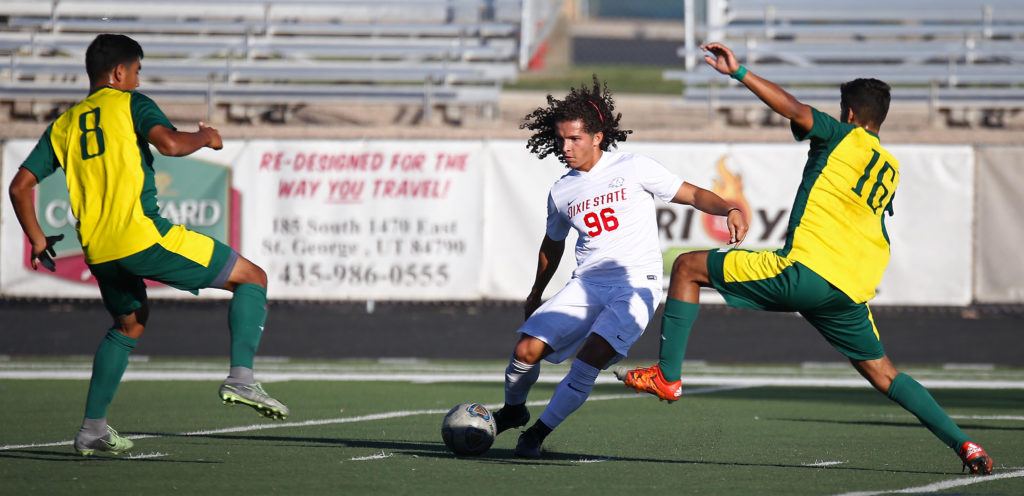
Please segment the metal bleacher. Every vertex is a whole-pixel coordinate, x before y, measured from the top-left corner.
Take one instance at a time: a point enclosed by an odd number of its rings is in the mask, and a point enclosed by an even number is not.
[[[1017,0],[910,0],[899,2],[868,0],[844,4],[825,3],[806,0],[707,0],[707,20],[688,19],[688,40],[677,52],[683,61],[683,69],[665,71],[664,79],[684,82],[683,101],[688,105],[706,105],[712,115],[729,114],[734,120],[755,121],[753,110],[764,107],[746,88],[712,70],[703,61],[699,44],[717,40],[729,46],[743,62],[758,74],[783,86],[802,101],[831,108],[838,105],[838,84],[860,77],[877,77],[893,86],[893,105],[925,106],[934,125],[942,122],[1002,126],[1007,116],[1024,108],[1024,2]],[[687,16],[693,15],[692,0],[687,0]]]
[[[424,119],[429,121],[432,110],[472,108],[485,115],[495,113],[501,84],[515,80],[522,62],[521,25],[524,21],[522,0],[189,0],[170,2],[139,0],[3,0],[0,4],[0,104],[30,104],[34,114],[44,114],[81,99],[89,85],[83,64],[86,46],[99,32],[125,33],[139,41],[145,53],[141,75],[144,92],[160,99],[206,104],[208,118],[249,118],[254,115],[272,115],[284,120],[298,107],[321,103],[374,102],[422,105]],[[547,4],[559,4],[560,0],[541,0]]]

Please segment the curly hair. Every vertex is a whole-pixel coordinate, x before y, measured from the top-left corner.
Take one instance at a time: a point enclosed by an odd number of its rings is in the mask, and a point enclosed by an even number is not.
[[[546,107],[539,107],[526,116],[519,128],[534,131],[526,145],[530,152],[542,159],[553,153],[565,164],[557,133],[557,124],[561,122],[581,120],[583,125],[583,131],[590,134],[603,133],[603,138],[598,148],[604,151],[616,146],[618,142],[625,141],[632,130],[618,129],[621,113],[615,113],[614,99],[606,84],[602,85],[595,73],[592,88],[587,88],[585,83],[578,88],[571,88],[567,96],[561,101],[548,94]]]

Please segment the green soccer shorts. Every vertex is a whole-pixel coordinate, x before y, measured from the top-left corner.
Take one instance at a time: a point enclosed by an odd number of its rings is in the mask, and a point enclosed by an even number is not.
[[[754,251],[734,249],[712,251],[708,253],[707,266],[711,285],[724,297],[728,305],[739,308],[786,312],[798,312],[813,325],[832,346],[847,357],[857,360],[879,359],[885,355],[870,309],[866,303],[855,303],[848,296],[810,269],[800,263],[780,256],[774,251]]]
[[[210,237],[176,225],[155,244],[141,251],[123,258],[88,266],[97,280],[105,307],[113,317],[118,318],[131,314],[143,306],[147,300],[146,289],[143,279],[153,280],[197,295],[200,288],[222,287],[227,281],[238,258],[237,252],[223,243]]]

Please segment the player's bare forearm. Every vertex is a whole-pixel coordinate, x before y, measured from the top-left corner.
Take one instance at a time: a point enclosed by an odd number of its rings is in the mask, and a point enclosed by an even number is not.
[[[24,232],[29,239],[33,247],[33,254],[40,252],[46,245],[46,237],[37,219],[32,197],[32,191],[37,183],[36,176],[24,168],[20,168],[12,182],[9,188],[9,193],[16,216]]]
[[[538,255],[538,263],[535,281],[531,290],[530,298],[539,298],[550,281],[558,267],[564,251],[565,240],[557,241],[545,236],[540,248]]]
[[[160,153],[166,156],[186,156],[204,147],[209,147],[213,149],[219,149],[223,146],[221,138],[217,130],[200,122],[198,132],[180,132],[161,125],[154,126],[149,132],[148,139],[157,149]]]
[[[693,206],[703,212],[713,215],[718,215],[726,217],[726,221],[730,234],[730,238],[729,243],[738,246],[744,240],[749,228],[746,218],[741,210],[729,203],[718,195],[705,189],[698,188],[695,193]]]
[[[674,203],[689,205],[703,212],[713,215],[726,215],[728,211],[733,206],[712,192],[689,183],[684,182],[679,189],[671,201]]]
[[[694,195],[693,207],[710,215],[725,216],[733,206],[727,202],[718,195],[705,189],[700,188],[696,188]]]
[[[730,234],[730,244],[739,245],[744,239],[749,227],[744,214],[737,208],[713,192],[684,182],[673,199],[672,202],[690,205],[699,210],[706,213],[725,217]]]
[[[700,47],[711,54],[704,57],[706,62],[716,70],[723,74],[734,75],[757,96],[776,112],[785,117],[804,129],[809,129],[813,124],[813,117],[810,107],[800,102],[790,94],[772,82],[762,78],[748,70],[740,71],[741,66],[735,56],[729,48],[720,43],[710,43]],[[746,73],[737,75],[737,71]]]
[[[774,83],[758,76],[749,70],[741,82],[758,97],[777,113],[790,120],[797,125],[804,129],[810,129],[813,124],[813,116],[810,107],[803,103]]]

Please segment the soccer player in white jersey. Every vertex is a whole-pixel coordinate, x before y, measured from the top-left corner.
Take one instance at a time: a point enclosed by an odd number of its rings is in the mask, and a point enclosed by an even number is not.
[[[741,212],[715,194],[681,180],[652,158],[608,150],[632,132],[617,128],[622,114],[615,114],[612,95],[595,77],[592,88],[572,88],[563,101],[547,96],[547,104],[528,115],[521,127],[534,131],[526,147],[540,158],[555,154],[570,170],[551,187],[548,202],[547,231],[540,248],[535,282],[525,303],[526,323],[518,330],[520,337],[506,370],[504,407],[495,414],[498,432],[525,425],[530,418],[525,399],[539,375],[541,358],[556,364],[577,353],[569,372],[557,387],[550,402],[537,421],[520,435],[514,455],[538,459],[544,438],[588,398],[599,372],[623,358],[644,330],[662,299],[663,262],[656,224],[655,199],[693,206],[705,213],[726,217],[732,244],[742,241],[749,227]],[[552,298],[541,305],[541,295],[559,264],[570,228],[578,231],[576,250],[577,267],[570,282]]]

